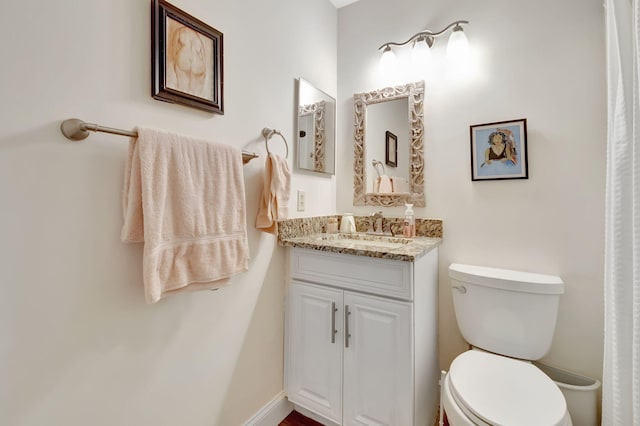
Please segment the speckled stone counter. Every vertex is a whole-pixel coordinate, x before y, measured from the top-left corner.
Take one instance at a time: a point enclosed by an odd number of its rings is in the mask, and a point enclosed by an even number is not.
[[[441,219],[416,219],[416,229],[417,237],[410,239],[406,239],[399,237],[385,237],[385,241],[389,242],[388,247],[382,246],[378,242],[381,238],[365,234],[370,228],[371,218],[360,216],[355,216],[357,234],[324,234],[323,231],[329,218],[336,217],[340,220],[340,215],[290,219],[278,222],[278,241],[281,246],[307,248],[322,251],[396,260],[407,261],[413,261],[441,244],[443,228]],[[403,218],[385,218],[383,222],[383,229],[387,232],[391,231],[394,235],[401,234]],[[372,242],[369,246],[366,241]]]

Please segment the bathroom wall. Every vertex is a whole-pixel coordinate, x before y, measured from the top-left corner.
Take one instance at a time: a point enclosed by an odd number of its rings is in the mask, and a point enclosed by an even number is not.
[[[422,29],[440,30],[455,20],[470,20],[465,29],[473,54],[473,66],[467,75],[457,75],[444,67],[447,36],[437,39],[433,51],[434,67],[428,72],[412,77],[426,80],[425,111],[425,186],[427,207],[415,210],[418,216],[440,218],[444,220],[444,240],[440,250],[440,367],[447,368],[454,357],[467,348],[457,329],[447,278],[447,267],[452,261],[560,275],[566,283],[566,293],[562,296],[555,340],[545,362],[593,377],[601,377],[603,334],[603,246],[606,137],[604,13],[601,0],[583,0],[516,2],[505,0],[470,1],[422,0],[400,0],[390,3],[383,0],[365,0],[338,10],[338,40],[339,176],[338,211],[372,212],[378,207],[352,207],[352,197],[353,161],[352,138],[353,94],[378,88],[382,85],[378,75],[379,46],[388,41],[403,41]],[[528,119],[529,180],[471,182],[470,174],[469,125],[522,118]],[[402,216],[402,207],[384,209],[387,216]]]
[[[104,425],[204,426],[242,424],[283,389],[284,250],[276,247],[275,238],[252,229],[260,194],[265,148],[260,132],[265,126],[279,128],[288,139],[292,165],[295,110],[295,78],[301,76],[335,97],[337,93],[336,67],[337,9],[327,0],[218,0],[172,0],[173,4],[224,32],[224,116],[214,115],[186,107],[159,102],[150,98],[150,0],[24,2],[4,1],[0,21],[0,92],[2,96],[0,111],[0,369],[0,424],[16,426],[63,425],[67,426]],[[58,131],[61,120],[73,117],[127,130],[141,124],[208,138],[260,153],[261,157],[244,167],[251,257],[250,270],[219,291],[174,295],[154,305],[145,304],[141,279],[142,246],[120,243],[121,195],[127,138],[96,133],[80,144],[67,141]],[[291,199],[291,215],[324,215],[335,211],[335,177],[294,173],[292,188],[307,191],[307,211],[298,214]],[[274,137],[270,150],[284,154],[284,145]]]

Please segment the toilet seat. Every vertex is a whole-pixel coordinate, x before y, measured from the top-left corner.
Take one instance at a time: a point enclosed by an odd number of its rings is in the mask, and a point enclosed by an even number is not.
[[[470,350],[458,356],[453,362],[447,377],[451,394],[458,407],[476,424],[483,424],[511,426],[517,425],[528,426],[557,426],[571,424],[564,398],[556,384],[540,370],[530,363],[485,352]]]

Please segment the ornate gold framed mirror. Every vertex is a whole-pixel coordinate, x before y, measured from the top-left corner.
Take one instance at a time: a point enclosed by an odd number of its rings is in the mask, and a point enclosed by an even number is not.
[[[423,116],[424,82],[421,81],[354,95],[355,128],[354,133],[354,205],[391,206],[399,206],[410,203],[418,207],[425,207],[424,186],[424,165],[423,142],[424,127]],[[397,137],[396,154],[397,162],[388,162],[388,135],[387,131]]]

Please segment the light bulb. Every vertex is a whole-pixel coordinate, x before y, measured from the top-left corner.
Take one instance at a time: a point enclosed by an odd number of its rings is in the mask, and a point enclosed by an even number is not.
[[[417,70],[424,71],[429,65],[431,61],[431,51],[429,46],[425,38],[420,38],[414,42],[413,47],[411,53],[411,60],[413,65]]]
[[[463,66],[467,64],[469,59],[469,46],[468,41],[461,27],[458,24],[453,30],[448,42],[447,49],[447,58],[454,65],[459,66]]]
[[[395,55],[389,46],[386,46],[383,51],[380,61],[380,72],[382,79],[387,81],[395,79],[396,69],[396,59]]]

